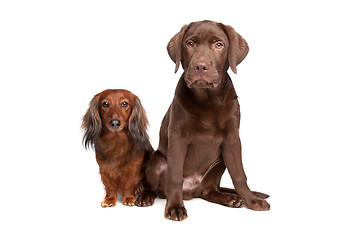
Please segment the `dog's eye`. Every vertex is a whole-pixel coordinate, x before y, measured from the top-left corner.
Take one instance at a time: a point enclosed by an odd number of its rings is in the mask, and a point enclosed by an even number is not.
[[[224,47],[224,44],[221,42],[219,41],[215,43],[216,48],[220,49]]]
[[[102,106],[105,108],[107,108],[111,105],[109,103],[105,101],[105,102],[102,103]]]
[[[195,43],[192,41],[190,40],[185,44],[189,47],[194,47]]]
[[[125,108],[128,107],[129,104],[125,101],[121,103],[121,107]]]

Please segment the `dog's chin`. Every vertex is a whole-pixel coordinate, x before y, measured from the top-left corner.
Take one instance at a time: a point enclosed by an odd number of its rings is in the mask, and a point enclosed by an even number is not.
[[[124,130],[124,127],[115,128],[109,127],[106,128],[111,132],[116,133],[123,131],[121,130]]]
[[[211,81],[211,82],[201,78],[199,79],[198,79],[190,81],[186,81],[187,87],[192,88],[214,88],[218,87],[219,83],[218,83]]]

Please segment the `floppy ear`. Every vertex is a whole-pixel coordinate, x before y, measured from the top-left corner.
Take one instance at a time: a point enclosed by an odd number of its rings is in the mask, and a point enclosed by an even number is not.
[[[134,99],[132,108],[132,112],[129,119],[129,131],[137,148],[140,149],[146,149],[147,147],[149,137],[148,136],[147,132],[148,120],[144,108],[142,107],[140,99],[136,96],[134,94]]]
[[[81,128],[84,130],[83,143],[86,149],[90,148],[88,147],[93,147],[94,142],[99,135],[102,129],[102,124],[98,109],[99,95],[96,95],[92,100],[89,105],[89,108],[83,118],[83,120]]]
[[[249,50],[248,44],[247,43],[231,26],[227,25],[222,25],[224,30],[228,37],[230,45],[229,50],[228,59],[229,65],[231,69],[234,73],[237,73],[236,66],[242,62],[246,56]]]
[[[184,25],[181,29],[176,35],[172,37],[167,46],[167,50],[170,57],[176,65],[175,69],[175,73],[176,73],[180,65],[181,57],[181,52],[182,40],[184,35],[187,30],[189,25]]]

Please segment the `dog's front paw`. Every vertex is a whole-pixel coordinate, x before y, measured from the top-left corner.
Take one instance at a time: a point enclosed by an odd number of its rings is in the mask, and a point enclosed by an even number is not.
[[[266,211],[270,210],[270,205],[266,200],[258,198],[254,199],[245,199],[245,206],[250,209],[257,211]]]
[[[136,201],[135,197],[124,197],[122,202],[123,204],[124,205],[129,206],[133,206],[135,205],[135,201]]]
[[[187,210],[182,206],[169,206],[171,207],[166,207],[165,212],[165,218],[170,220],[177,221],[181,221],[187,218]]]
[[[101,202],[101,206],[104,208],[108,207],[112,207],[116,206],[116,199],[112,198],[103,198],[105,199]]]

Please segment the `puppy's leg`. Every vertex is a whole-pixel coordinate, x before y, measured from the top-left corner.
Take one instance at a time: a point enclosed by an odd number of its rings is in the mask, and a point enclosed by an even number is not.
[[[187,212],[184,206],[183,197],[183,167],[187,150],[188,144],[188,140],[179,133],[182,131],[169,131],[168,145],[168,149],[167,162],[168,162],[166,175],[165,176],[165,184],[164,191],[167,200],[164,215],[166,219],[178,221],[182,221],[188,217]],[[173,128],[169,124],[169,129]]]
[[[250,209],[258,211],[265,211],[270,210],[270,204],[265,200],[261,197],[256,196],[259,195],[251,191],[247,184],[247,179],[243,167],[241,153],[241,143],[236,131],[231,131],[231,133],[226,137],[224,141],[222,155],[226,166],[232,179],[236,191],[239,195],[244,201],[245,206]]]
[[[155,199],[158,194],[163,195],[164,189],[164,177],[166,173],[167,169],[167,163],[165,158],[163,154],[159,151],[155,151],[151,157],[146,167],[145,172],[144,187],[144,191],[138,196],[135,203],[137,206],[144,207],[153,205]]]
[[[207,189],[202,192],[201,197],[207,201],[219,204],[230,207],[238,208],[242,206],[243,204],[242,200],[239,195],[235,194],[222,192],[216,189]]]
[[[232,189],[220,187],[217,189],[221,192],[226,193],[236,194],[237,196],[237,193],[235,189]],[[256,195],[256,196],[260,198],[265,199],[271,196],[268,196],[270,195],[264,193],[253,191],[251,192]]]

